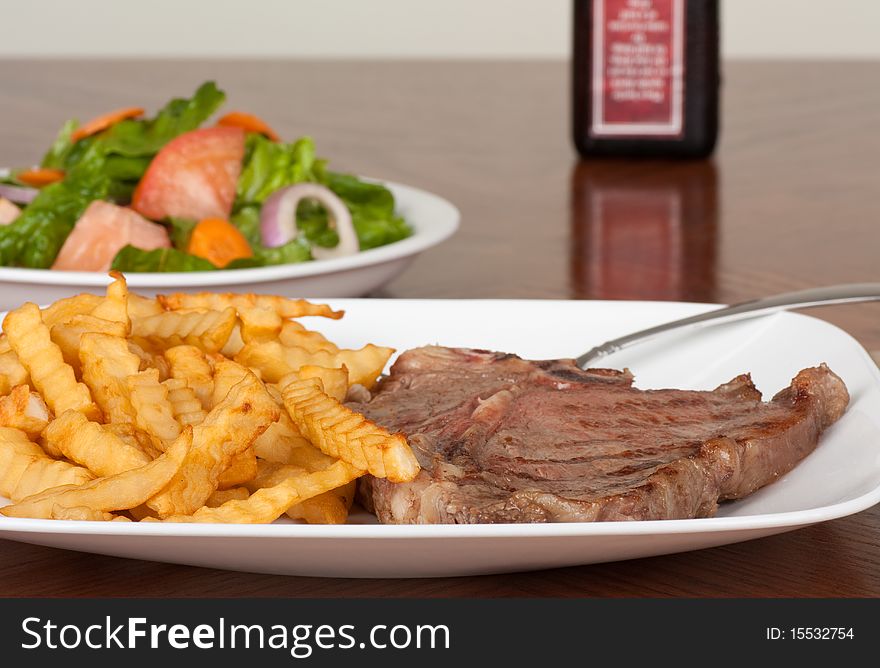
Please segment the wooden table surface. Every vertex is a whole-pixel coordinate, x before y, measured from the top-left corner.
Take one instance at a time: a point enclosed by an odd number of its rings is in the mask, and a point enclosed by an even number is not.
[[[37,161],[62,121],[134,103],[153,110],[171,96],[190,93],[203,79],[214,78],[229,92],[229,106],[261,114],[287,138],[310,133],[334,167],[413,184],[444,195],[461,208],[464,226],[452,240],[419,258],[407,272],[379,293],[386,297],[660,299],[729,302],[834,282],[880,281],[880,198],[878,194],[880,63],[728,63],[724,69],[722,133],[718,151],[710,163],[578,162],[569,139],[568,66],[561,62],[456,63],[286,62],[5,61],[0,64],[0,164],[19,165]],[[446,579],[394,580],[315,579],[235,573],[98,556],[0,541],[0,596],[640,596],[855,597],[880,595],[880,506],[856,515],[787,534],[715,549],[619,563],[520,574]],[[848,330],[869,349],[880,349],[880,305],[818,309],[812,312]]]

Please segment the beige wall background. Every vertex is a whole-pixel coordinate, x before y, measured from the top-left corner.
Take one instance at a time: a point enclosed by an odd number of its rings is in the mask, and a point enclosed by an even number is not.
[[[0,0],[0,56],[23,57],[95,56],[166,57],[445,58],[564,58],[570,50],[571,0]],[[880,0],[722,0],[722,52],[729,58],[880,58]]]

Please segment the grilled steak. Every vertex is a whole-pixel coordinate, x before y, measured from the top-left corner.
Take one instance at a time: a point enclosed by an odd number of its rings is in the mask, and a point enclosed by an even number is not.
[[[385,523],[485,523],[632,520],[705,517],[713,515],[720,500],[742,498],[786,473],[815,448],[820,433],[843,414],[850,398],[843,382],[824,365],[800,371],[787,388],[765,403],[747,375],[742,375],[712,391],[652,390],[633,389],[630,373],[603,369],[579,370],[573,360],[527,361],[513,355],[476,350],[426,347],[403,353],[370,401],[350,404],[383,427],[406,434],[423,468],[416,480],[401,485],[369,477],[361,490],[362,500]]]

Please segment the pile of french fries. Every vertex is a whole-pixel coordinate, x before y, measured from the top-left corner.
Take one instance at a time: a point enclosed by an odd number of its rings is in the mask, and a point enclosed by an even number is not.
[[[345,523],[358,478],[367,473],[394,481],[411,481],[420,469],[403,435],[391,434],[342,404],[347,394],[372,388],[394,350],[369,344],[359,350],[342,350],[318,332],[306,329],[297,319],[308,316],[339,318],[343,313],[303,300],[252,294],[176,294],[147,298],[129,292],[124,276],[114,273],[104,296],[85,294],[59,300],[44,310],[29,302],[5,315],[0,338],[0,494],[13,502],[0,510],[7,517],[110,521],[269,523],[284,515],[310,523]]]

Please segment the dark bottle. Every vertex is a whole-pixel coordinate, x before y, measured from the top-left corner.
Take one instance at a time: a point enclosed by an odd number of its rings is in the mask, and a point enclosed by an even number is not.
[[[573,72],[573,136],[578,152],[584,157],[606,156],[698,158],[708,156],[714,148],[718,131],[719,59],[718,0],[574,0]]]

